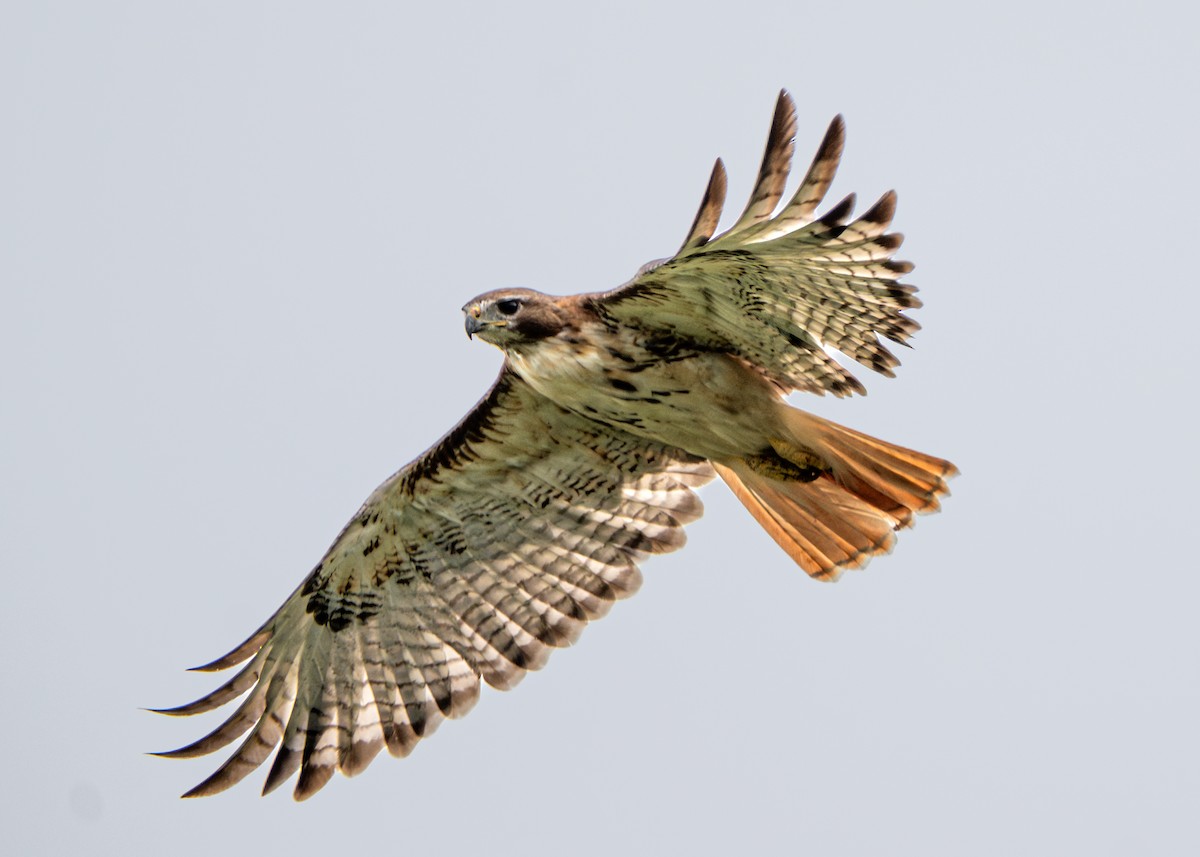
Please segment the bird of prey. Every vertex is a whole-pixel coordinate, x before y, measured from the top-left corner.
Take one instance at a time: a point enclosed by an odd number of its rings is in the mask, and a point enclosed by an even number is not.
[[[785,90],[780,95],[758,179],[746,209],[729,229],[714,237],[726,191],[725,169],[718,159],[692,226],[676,255],[644,266],[631,281],[609,292],[555,297],[520,287],[487,292],[464,306],[466,332],[502,350],[504,365],[491,389],[457,427],[375,490],[280,609],[232,652],[198,669],[213,672],[249,662],[223,685],[197,701],[163,713],[189,716],[246,697],[213,733],[164,756],[190,757],[211,753],[250,733],[218,770],[184,796],[211,795],[239,782],[278,749],[262,790],[266,794],[299,770],[293,796],[302,800],[320,789],[336,771],[358,774],[383,748],[403,757],[443,719],[460,717],[472,707],[484,682],[507,690],[640,584],[639,561],[683,546],[683,526],[702,514],[694,489],[719,475],[764,529],[806,573],[826,581],[892,548],[897,530],[911,525],[914,514],[936,510],[955,468],[947,461],[880,440],[789,406],[784,397],[796,391],[845,396],[866,391],[833,352],[890,377],[899,362],[880,340],[904,344],[918,327],[903,311],[919,306],[914,287],[898,282],[913,266],[892,259],[902,236],[888,232],[897,199],[891,191],[855,219],[853,195],[817,215],[842,154],[845,124],[836,116],[792,198],[778,211],[793,153],[795,105]]]

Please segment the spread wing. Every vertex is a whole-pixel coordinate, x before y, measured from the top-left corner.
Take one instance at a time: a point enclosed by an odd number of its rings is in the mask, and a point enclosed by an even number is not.
[[[772,216],[783,194],[793,150],[796,107],[786,91],[780,94],[760,173],[747,208],[729,230],[713,238],[724,202],[726,181],[723,163],[718,159],[693,226],[675,257],[646,267],[626,285],[594,297],[594,307],[614,323],[640,326],[719,350],[735,353],[762,370],[783,389],[842,395],[866,392],[860,382],[828,353],[833,349],[889,377],[899,362],[879,340],[880,336],[903,345],[920,326],[902,312],[919,306],[914,287],[897,282],[913,265],[891,259],[903,236],[887,232],[895,211],[896,195],[890,191],[862,215],[852,220],[853,193],[819,218],[815,214],[836,172],[845,141],[842,117],[834,118],[805,177],[788,203]]]
[[[478,698],[480,677],[496,688],[508,688],[545,663],[552,648],[574,642],[588,620],[604,615],[614,600],[633,593],[640,585],[639,557],[680,548],[685,538],[681,526],[701,515],[701,503],[690,489],[713,478],[709,465],[675,449],[646,442],[565,412],[506,369],[488,394],[460,424],[430,450],[379,487],[350,522],[309,577],[259,630],[232,652],[200,670],[221,670],[249,661],[232,679],[199,701],[163,712],[183,716],[214,709],[249,691],[235,712],[209,736],[164,756],[189,757],[217,751],[248,731],[249,735],[219,770],[184,796],[212,795],[240,781],[279,747],[264,788],[266,794],[300,769],[294,796],[303,800],[324,785],[337,767],[349,776],[361,771],[383,747],[403,757],[444,718],[463,716]]]

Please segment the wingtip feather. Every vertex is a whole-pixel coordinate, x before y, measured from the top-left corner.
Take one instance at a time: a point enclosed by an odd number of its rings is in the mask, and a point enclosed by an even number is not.
[[[269,629],[264,625],[234,649],[221,657],[204,665],[188,668],[192,672],[211,672],[220,671],[242,663],[260,649],[270,635]]]
[[[734,235],[770,218],[782,196],[791,164],[797,127],[795,103],[785,89],[778,97],[770,131],[753,191],[742,214],[726,235]]]
[[[707,243],[715,231],[723,211],[727,190],[727,173],[721,158],[717,158],[715,162],[699,208],[687,235],[679,251],[681,253],[687,250],[702,246]]]

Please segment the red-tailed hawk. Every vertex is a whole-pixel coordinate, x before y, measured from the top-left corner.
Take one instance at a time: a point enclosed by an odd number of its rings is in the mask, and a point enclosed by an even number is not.
[[[647,266],[630,282],[610,292],[557,298],[520,288],[488,292],[464,306],[467,333],[501,348],[506,357],[499,378],[481,402],[446,437],[375,490],[304,582],[247,641],[201,670],[221,670],[249,662],[226,683],[199,701],[163,712],[183,716],[208,711],[247,693],[237,710],[213,733],[165,756],[188,757],[210,753],[250,733],[229,760],[185,796],[212,795],[243,779],[279,747],[263,788],[267,793],[299,770],[294,797],[305,799],[324,785],[336,769],[355,775],[383,748],[403,757],[440,722],[466,714],[478,697],[481,678],[493,687],[508,689],[640,584],[639,560],[683,546],[683,525],[700,517],[701,505],[692,489],[719,475],[773,539],[811,576],[827,581],[893,547],[895,530],[909,526],[915,513],[934,511],[955,468],[944,460],[879,440],[789,406],[783,398],[794,390],[844,396],[866,390],[830,353],[835,350],[888,377],[898,363],[879,338],[903,344],[919,326],[902,312],[919,305],[914,288],[897,281],[912,265],[891,259],[902,238],[888,231],[897,198],[890,192],[855,220],[852,196],[816,216],[843,150],[843,121],[835,117],[794,197],[777,213],[793,151],[795,105],[785,91],[780,96],[759,177],[747,208],[730,229],[714,238],[726,190],[725,170],[718,159],[692,228],[675,257]]]

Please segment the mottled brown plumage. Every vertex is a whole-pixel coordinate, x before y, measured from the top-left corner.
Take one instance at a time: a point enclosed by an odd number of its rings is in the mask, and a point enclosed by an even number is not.
[[[231,653],[201,669],[218,671],[249,661],[231,680],[195,703],[164,711],[179,716],[212,710],[246,693],[238,709],[211,734],[166,756],[187,757],[210,753],[249,733],[227,762],[187,796],[213,794],[239,781],[278,748],[263,792],[298,774],[294,795],[304,799],[325,784],[336,769],[357,774],[382,749],[403,757],[444,718],[461,716],[475,703],[481,680],[509,689],[640,584],[639,559],[683,546],[683,526],[701,515],[694,489],[719,474],[761,525],[807,573],[827,580],[888,550],[916,513],[934,511],[955,468],[944,460],[890,444],[788,406],[783,397],[796,390],[842,396],[865,389],[829,352],[836,350],[886,376],[899,364],[879,338],[903,344],[918,327],[903,312],[919,305],[912,288],[897,281],[912,266],[891,260],[902,239],[888,231],[895,209],[894,193],[852,220],[853,196],[816,218],[843,149],[844,123],[836,117],[796,193],[779,212],[797,127],[791,97],[781,93],[759,177],[744,212],[728,231],[713,238],[727,189],[724,168],[718,160],[692,227],[675,257],[645,266],[631,282],[609,293],[554,297],[523,288],[488,292],[465,305],[466,330],[505,352],[504,369],[488,394],[453,431],[374,492],[302,585],[264,625]]]

